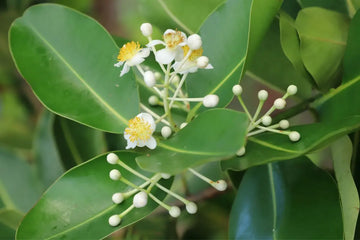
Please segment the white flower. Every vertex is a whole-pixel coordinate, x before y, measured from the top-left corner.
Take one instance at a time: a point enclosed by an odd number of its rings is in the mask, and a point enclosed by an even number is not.
[[[153,118],[150,114],[146,113],[140,113],[134,118],[130,120],[129,121],[129,127],[126,128],[124,133],[124,137],[127,141],[127,144],[126,149],[134,148],[137,146],[142,147],[146,146],[151,149],[153,149],[157,146],[157,142],[156,141],[152,135],[155,130],[156,126],[155,122]]]
[[[127,73],[130,69],[131,66],[139,65],[140,64],[144,61],[146,57],[148,57],[150,53],[150,49],[148,48],[141,48],[139,43],[137,42],[132,41],[125,44],[121,47],[117,58],[118,62],[113,66],[118,67],[119,67],[123,65],[124,64],[123,68],[121,72],[120,77]]]
[[[197,59],[201,57],[203,52],[203,50],[201,46],[200,48],[196,50],[192,50],[191,54],[190,55],[186,61],[184,62],[180,60],[175,62],[173,66],[173,67],[175,70],[177,72],[181,74],[187,73],[191,73],[196,72],[199,67],[197,63]],[[182,47],[183,51],[183,58],[187,55],[190,49],[187,45]],[[205,68],[206,69],[213,69],[213,67],[209,62]]]
[[[182,51],[181,47],[186,45],[187,38],[184,32],[169,29],[164,32],[164,33],[163,37],[164,41],[158,40],[154,40],[148,43],[146,47],[152,47],[156,45],[161,44],[165,46],[165,48],[160,50],[156,52],[156,61],[160,63],[161,64],[167,64],[171,63],[174,59],[177,59],[182,57]]]

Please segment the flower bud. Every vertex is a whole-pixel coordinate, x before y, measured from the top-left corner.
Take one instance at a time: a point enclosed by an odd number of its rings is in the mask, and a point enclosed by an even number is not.
[[[262,118],[262,122],[264,126],[269,126],[271,124],[272,120],[273,119],[269,116],[265,116],[263,117]]]
[[[196,213],[198,209],[196,204],[193,202],[188,202],[190,203],[186,204],[186,208],[187,212],[191,214],[195,214]]]
[[[289,126],[289,121],[287,120],[281,120],[279,123],[279,127],[282,129],[287,129]]]
[[[106,158],[108,163],[111,164],[116,164],[119,159],[117,155],[113,153],[109,153]]]
[[[258,99],[261,101],[265,101],[268,97],[268,92],[265,90],[260,90],[258,93]]]
[[[154,106],[158,105],[159,101],[158,97],[154,95],[153,95],[149,97],[148,102],[150,105]]]
[[[295,142],[299,141],[300,137],[301,137],[299,133],[300,132],[295,131],[291,131],[293,132],[290,132],[289,137],[290,140],[294,142]]]
[[[124,197],[122,193],[114,193],[112,196],[112,201],[116,204],[120,204],[122,201],[123,203]]]
[[[161,177],[164,179],[168,179],[172,176],[169,174],[165,173],[161,173]]]
[[[206,68],[208,66],[209,62],[209,61],[208,57],[204,56],[200,56],[196,61],[198,69],[199,68]]]
[[[119,180],[121,178],[121,174],[119,170],[115,169],[112,169],[109,174],[109,177],[113,180]]]
[[[161,131],[161,135],[166,139],[167,138],[172,134],[172,131],[170,127],[166,126],[162,127]]]
[[[176,206],[172,206],[169,211],[170,216],[174,217],[175,218],[179,217],[180,213],[180,208]]]
[[[289,95],[295,95],[297,92],[297,87],[294,85],[290,85],[289,87],[288,85],[287,92]]]
[[[120,219],[119,215],[112,215],[108,220],[109,225],[110,225],[114,227],[119,225],[121,221],[121,217]]]
[[[151,88],[152,87],[156,84],[156,81],[154,73],[151,71],[146,71],[144,74],[144,81],[147,86]]]
[[[283,109],[286,105],[286,101],[284,99],[280,98],[279,98],[275,100],[274,103],[274,107],[277,109]]]
[[[239,85],[234,85],[232,89],[233,94],[236,96],[237,96],[241,95],[243,90],[241,86]]]
[[[143,23],[140,27],[140,29],[142,33],[145,37],[149,37],[151,36],[153,31],[152,26],[150,23]]]
[[[219,101],[219,97],[216,95],[211,94],[213,95],[208,95],[204,97],[203,101],[203,105],[206,107],[213,107],[217,106],[217,105]]]
[[[227,188],[227,183],[223,180],[219,180],[215,182],[212,184],[213,187],[219,191],[225,191]]]
[[[197,34],[193,34],[189,36],[187,42],[188,45],[191,50],[195,50],[200,49],[201,45],[202,47],[202,42],[201,37]]]
[[[243,147],[239,149],[236,153],[237,156],[240,157],[244,155],[246,151],[245,147],[243,145]]]
[[[136,194],[133,198],[133,203],[134,207],[139,208],[145,207],[146,206],[148,201],[148,197],[147,193],[143,192],[140,192]]]

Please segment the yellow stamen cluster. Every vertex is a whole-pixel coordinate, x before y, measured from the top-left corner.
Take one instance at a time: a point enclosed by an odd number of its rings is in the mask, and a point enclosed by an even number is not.
[[[129,127],[125,129],[125,133],[131,136],[129,138],[131,142],[136,142],[134,141],[142,140],[144,141],[149,140],[152,134],[152,132],[151,125],[147,122],[143,120],[143,119],[139,117],[132,118],[134,119],[129,120]]]
[[[203,53],[203,49],[202,47],[196,50],[193,50],[188,59],[191,61],[196,61],[196,59],[200,57],[200,55],[201,57]],[[187,55],[190,49],[187,45],[183,46],[182,48],[184,52],[184,58]]]
[[[138,51],[142,49],[140,46],[141,45],[137,42],[132,41],[127,43],[122,46],[119,52],[119,54],[117,58],[118,61],[126,61],[134,57],[138,52]]]
[[[165,44],[166,44],[168,48],[172,49],[179,45],[181,43],[185,40],[183,36],[180,31],[176,31],[175,33],[173,32],[168,33],[163,36]]]

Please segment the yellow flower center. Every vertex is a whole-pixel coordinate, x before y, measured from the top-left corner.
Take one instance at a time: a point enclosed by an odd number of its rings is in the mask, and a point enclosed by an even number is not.
[[[172,32],[168,33],[163,36],[164,40],[165,43],[168,48],[172,49],[179,45],[181,43],[185,40],[180,31],[175,31],[177,32]]]
[[[200,57],[200,55],[201,57],[203,53],[203,49],[202,47],[196,50],[193,50],[188,59],[188,60],[192,61],[196,61],[196,59]],[[187,45],[186,45],[182,47],[184,54],[184,58],[187,55],[190,49]]]
[[[130,120],[129,121],[129,127],[125,129],[125,133],[131,136],[129,138],[131,142],[134,142],[140,140],[145,140],[143,141],[149,140],[151,136],[153,131],[152,132],[151,126],[150,124],[141,118],[140,117],[136,117]]]
[[[140,46],[141,45],[137,42],[132,41],[127,43],[122,46],[119,52],[119,54],[117,58],[118,61],[126,61],[133,58],[138,52],[138,51],[142,49]]]

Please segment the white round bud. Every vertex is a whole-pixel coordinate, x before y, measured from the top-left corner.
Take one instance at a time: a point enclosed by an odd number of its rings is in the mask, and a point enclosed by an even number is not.
[[[112,196],[112,200],[115,204],[119,204],[123,202],[124,200],[124,195],[121,193],[114,193]]]
[[[165,173],[161,173],[161,177],[164,179],[168,179],[172,176],[169,174]]]
[[[158,80],[162,77],[161,73],[159,72],[155,72],[154,75],[155,75],[155,79]]]
[[[152,26],[150,23],[143,23],[140,27],[140,29],[142,33],[145,37],[149,37],[151,36],[153,31]]]
[[[196,204],[193,202],[188,202],[190,203],[186,204],[186,208],[187,212],[191,214],[195,214],[196,213],[198,209]]]
[[[119,180],[121,178],[121,174],[119,170],[115,169],[112,169],[109,173],[109,177],[113,180]]]
[[[286,101],[284,99],[280,98],[279,98],[275,100],[274,103],[274,107],[277,109],[283,109],[286,105]]]
[[[268,92],[265,90],[260,90],[258,93],[258,99],[261,101],[265,101],[268,97]]]
[[[147,193],[140,191],[142,192],[137,193],[133,198],[133,203],[134,207],[139,208],[145,207],[146,206],[148,201],[148,197]]]
[[[167,138],[172,134],[172,131],[170,127],[166,126],[162,127],[161,131],[161,135],[166,139]]]
[[[193,34],[189,36],[187,42],[188,45],[191,50],[195,50],[199,49],[202,45],[202,41],[200,36],[197,34]]]
[[[156,84],[156,81],[154,73],[151,71],[146,71],[144,74],[144,81],[147,86],[151,88],[152,87]]]
[[[300,132],[295,131],[291,131],[293,132],[290,132],[289,137],[290,140],[294,142],[295,142],[299,141],[300,137],[301,137],[299,133]]]
[[[150,105],[154,106],[158,105],[159,101],[158,97],[154,95],[153,95],[149,97],[148,102]]]
[[[266,116],[262,117],[262,122],[264,126],[269,126],[272,122],[272,118],[269,116]]]
[[[184,122],[180,124],[180,129],[182,129],[188,125],[186,124],[188,123]]]
[[[175,85],[178,85],[180,81],[180,79],[179,75],[175,75],[171,80],[171,83]]]
[[[279,127],[282,129],[287,129],[289,126],[290,125],[288,120],[281,120],[279,123]]]
[[[206,107],[213,107],[217,106],[217,105],[219,101],[219,97],[217,95],[211,94],[212,95],[208,95],[204,97],[203,101],[203,105]]]
[[[172,206],[169,211],[169,215],[175,218],[179,217],[180,213],[181,212],[179,207],[175,206]]]
[[[232,89],[233,94],[237,96],[241,95],[243,90],[241,86],[239,85],[234,85]]]
[[[236,153],[236,155],[240,157],[244,155],[246,152],[246,150],[244,146],[243,147],[239,149]]]
[[[106,158],[108,163],[111,164],[116,164],[119,159],[117,155],[113,153],[109,153]]]
[[[121,217],[120,219],[119,215],[112,215],[108,220],[109,225],[114,227],[119,225],[121,221]]]
[[[288,85],[287,92],[289,95],[295,95],[297,92],[297,87],[294,85],[290,85],[289,87]]]
[[[215,182],[214,182],[212,186],[219,191],[225,191],[227,188],[227,183],[223,180],[219,180]]]
[[[199,68],[206,68],[208,66],[209,62],[209,61],[208,57],[204,56],[200,56],[196,61],[198,69]]]

